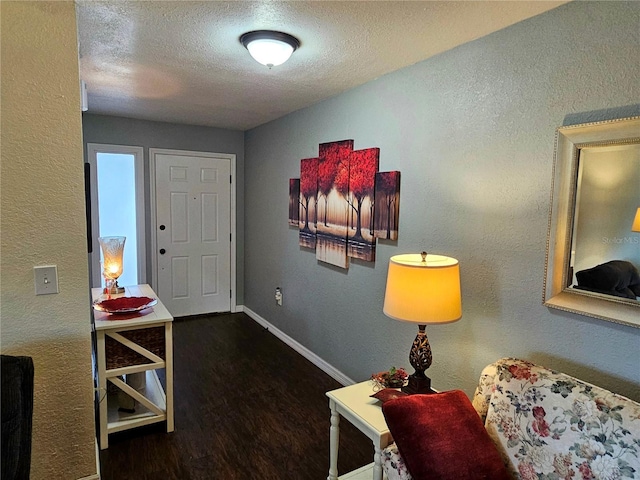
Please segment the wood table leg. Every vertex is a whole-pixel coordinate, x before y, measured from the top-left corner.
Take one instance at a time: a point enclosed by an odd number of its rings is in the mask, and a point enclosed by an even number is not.
[[[338,480],[338,471],[337,466],[339,443],[339,428],[340,416],[336,408],[334,401],[330,400],[331,417],[330,424],[331,422],[330,431],[330,463],[329,474],[326,480]]]

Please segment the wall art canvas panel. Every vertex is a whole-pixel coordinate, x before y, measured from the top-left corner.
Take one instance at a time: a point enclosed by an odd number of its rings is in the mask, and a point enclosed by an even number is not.
[[[301,159],[300,191],[299,229],[299,245],[308,248],[316,248],[316,203],[318,187],[318,181],[317,177],[318,167],[318,158]]]
[[[319,144],[317,208],[318,213],[317,226],[316,259],[343,268],[348,268],[347,244],[348,226],[348,206],[350,157],[353,150],[353,139]]]
[[[349,265],[349,257],[371,262],[375,261],[376,242],[377,238],[396,241],[398,237],[400,188],[400,171],[378,172],[380,148],[371,148],[353,151],[354,139],[319,144],[319,157],[300,160],[300,179],[289,179],[289,224],[299,228],[299,245],[306,248],[315,249],[317,260],[347,269]]]
[[[300,191],[300,178],[293,178],[289,180],[289,216],[288,223],[292,226],[299,227],[299,213]]]
[[[379,147],[355,151],[351,153],[348,187],[349,191],[348,196],[349,213],[348,218],[349,225],[348,234],[348,256],[367,261],[375,261],[374,212],[374,191],[376,174],[379,163]]]
[[[376,173],[375,186],[374,227],[374,234],[376,238],[391,240],[398,240],[399,213],[400,193],[400,171],[393,171],[391,172],[380,172]]]

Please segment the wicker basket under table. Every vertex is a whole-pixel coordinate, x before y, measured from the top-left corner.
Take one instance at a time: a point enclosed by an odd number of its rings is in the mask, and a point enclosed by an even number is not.
[[[134,365],[141,365],[151,363],[151,360],[114,339],[106,335],[105,341],[106,361],[106,366],[107,370]],[[118,332],[125,338],[150,351],[164,360],[166,359],[165,344],[165,328],[161,326],[149,328]]]

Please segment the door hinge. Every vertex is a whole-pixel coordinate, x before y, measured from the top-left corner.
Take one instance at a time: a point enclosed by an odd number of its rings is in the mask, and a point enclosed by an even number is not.
[[[230,298],[232,298],[232,290],[230,290]]]
[[[230,185],[232,182],[232,175],[230,175]]]

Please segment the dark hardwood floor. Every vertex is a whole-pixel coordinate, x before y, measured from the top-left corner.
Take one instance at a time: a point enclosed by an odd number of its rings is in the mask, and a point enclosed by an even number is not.
[[[100,452],[101,476],[103,480],[207,479],[234,480],[317,480],[326,479],[329,465],[329,427],[330,413],[325,392],[342,386],[244,314],[228,314],[183,319],[174,321],[174,380],[175,432],[167,434],[164,423],[113,434],[109,438],[109,448]],[[373,461],[373,448],[369,439],[343,418],[341,422],[339,465],[339,473],[345,473]]]

